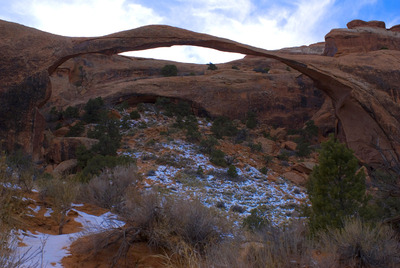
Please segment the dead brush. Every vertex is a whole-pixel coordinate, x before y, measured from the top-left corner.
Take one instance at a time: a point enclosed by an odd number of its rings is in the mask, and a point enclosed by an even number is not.
[[[248,245],[252,248],[245,254],[245,261],[249,267],[296,267],[313,267],[313,261],[311,257],[311,242],[307,237],[307,230],[305,226],[302,222],[294,222],[289,225],[284,227],[278,227],[268,226],[256,232],[248,235],[252,244]]]
[[[137,166],[132,164],[126,167],[124,166],[118,166],[110,170],[105,171],[98,176],[89,181],[89,183],[83,187],[81,198],[83,202],[91,203],[103,208],[118,211],[122,209],[127,190],[136,185],[141,179],[137,171]]]
[[[120,218],[126,223],[124,227],[118,228],[110,228],[103,230],[92,236],[90,245],[85,249],[80,250],[88,250],[94,254],[99,253],[100,251],[117,245],[113,259],[111,262],[112,266],[116,265],[120,259],[125,257],[131,247],[138,242],[146,242],[151,249],[162,250],[167,253],[157,256],[164,262],[166,266],[175,267],[194,267],[195,263],[199,263],[202,257],[208,249],[221,242],[228,227],[227,222],[217,215],[215,211],[203,206],[200,202],[196,200],[192,201],[180,198],[167,197],[155,192],[145,192],[131,191],[128,195],[123,209],[119,213]]]
[[[321,251],[332,254],[336,267],[399,267],[400,263],[400,248],[396,232],[387,225],[379,224],[375,226],[363,222],[358,218],[348,219],[344,222],[344,227],[340,229],[329,229],[319,234]]]
[[[239,268],[243,267],[262,268],[281,268],[304,267],[316,267],[312,255],[312,242],[308,240],[306,228],[301,222],[295,222],[288,226],[284,227],[280,227],[266,226],[254,232],[243,232],[238,234],[218,245],[210,250],[207,255],[204,267],[226,267]]]

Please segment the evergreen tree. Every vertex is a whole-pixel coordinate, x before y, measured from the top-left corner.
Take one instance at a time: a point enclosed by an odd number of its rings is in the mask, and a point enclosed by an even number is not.
[[[307,187],[310,200],[312,205],[309,216],[311,230],[315,231],[319,229],[324,229],[328,227],[342,227],[342,223],[345,217],[358,216],[362,216],[366,208],[367,198],[365,192],[365,176],[364,172],[357,172],[358,168],[358,159],[354,156],[352,151],[332,137],[328,141],[322,144],[322,149],[319,156],[319,165],[315,166],[310,177]]]

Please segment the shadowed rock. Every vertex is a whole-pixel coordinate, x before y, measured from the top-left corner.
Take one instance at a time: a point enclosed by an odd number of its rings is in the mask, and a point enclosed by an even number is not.
[[[21,147],[36,159],[41,158],[44,126],[44,120],[38,111],[48,100],[51,95],[51,85],[48,78],[62,63],[75,56],[90,53],[103,53],[109,55],[122,52],[177,45],[189,45],[213,48],[218,50],[272,58],[280,61],[308,76],[332,99],[338,121],[337,126],[338,134],[356,154],[359,159],[370,164],[382,163],[382,154],[388,158],[398,158],[400,148],[398,138],[400,133],[399,126],[400,111],[399,102],[399,90],[400,72],[398,67],[400,62],[400,51],[396,51],[397,47],[360,54],[350,54],[340,57],[330,57],[314,55],[295,55],[269,51],[245,45],[229,40],[172,27],[159,25],[147,26],[101,37],[87,38],[76,38],[57,36],[20,25],[0,20],[0,32],[2,36],[0,43],[0,66],[2,74],[0,81],[0,135],[3,147],[12,150],[16,147]],[[375,149],[378,144],[381,150]]]

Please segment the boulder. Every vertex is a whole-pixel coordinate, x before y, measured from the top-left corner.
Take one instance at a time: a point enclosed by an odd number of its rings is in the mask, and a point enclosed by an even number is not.
[[[281,144],[281,148],[291,151],[296,151],[297,145],[298,144],[292,141],[286,141]]]
[[[282,177],[285,178],[290,181],[297,185],[301,186],[305,186],[305,185],[307,181],[308,176],[304,175],[305,174],[300,174],[296,172],[292,171],[290,171],[282,174]]]
[[[269,155],[273,155],[277,153],[279,150],[279,148],[274,141],[271,140],[263,137],[259,137],[255,139],[254,142],[256,144],[260,143],[262,147],[262,152]]]
[[[295,164],[292,169],[295,171],[309,175],[311,173],[313,169],[316,164],[315,162],[300,162]]]
[[[57,165],[52,172],[52,173],[55,177],[59,177],[65,175],[76,173],[76,170],[78,163],[77,159],[71,159],[64,161]]]
[[[386,29],[386,25],[385,22],[381,21],[371,21],[367,22],[362,20],[354,20],[347,23],[348,30],[349,29],[354,29],[362,27],[375,28],[373,27],[377,28]]]
[[[269,136],[276,138],[277,140],[281,140],[285,139],[287,132],[285,128],[275,128],[277,129],[272,129],[269,134],[271,135]]]
[[[69,131],[69,127],[62,127],[58,129],[57,129],[53,132],[54,136],[59,137],[64,137]]]

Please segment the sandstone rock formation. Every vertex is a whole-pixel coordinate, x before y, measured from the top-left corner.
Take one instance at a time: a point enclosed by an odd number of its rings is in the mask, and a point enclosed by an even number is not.
[[[51,95],[51,85],[49,77],[61,64],[76,56],[90,53],[115,54],[120,52],[176,45],[192,45],[212,48],[220,50],[270,58],[278,60],[311,78],[319,89],[325,92],[332,100],[338,122],[337,129],[339,135],[357,155],[360,160],[375,165],[383,162],[382,155],[389,159],[393,157],[397,159],[400,152],[399,133],[400,106],[398,101],[400,73],[399,69],[400,55],[397,32],[393,32],[388,35],[381,35],[382,29],[364,27],[352,29],[352,35],[331,33],[327,35],[326,46],[330,54],[336,54],[336,58],[316,55],[298,55],[260,49],[224,39],[167,26],[153,25],[95,38],[72,38],[53,35],[20,25],[0,20],[0,31],[2,35],[0,42],[0,64],[3,75],[0,80],[0,136],[2,140],[2,146],[11,150],[16,147],[22,147],[36,158],[41,158],[41,145],[43,141],[43,118],[38,110],[48,101]],[[342,36],[355,36],[354,40],[369,40],[373,45],[363,46],[364,50],[346,50],[347,55],[341,56],[339,48],[348,46]],[[376,50],[381,44],[382,36],[389,46],[383,50]],[[350,41],[350,45],[358,43]]]
[[[59,66],[50,77],[52,86],[52,95],[46,105],[41,110],[44,114],[52,108],[64,109],[68,106],[82,106],[91,98],[101,97],[108,103],[117,103],[123,100],[131,104],[136,104],[142,102],[154,102],[158,96],[185,100],[192,104],[193,109],[198,115],[207,114],[213,117],[223,115],[244,120],[249,110],[256,112],[258,121],[262,123],[285,126],[291,128],[299,128],[319,110],[324,101],[325,95],[315,87],[311,79],[275,60],[258,57],[248,56],[241,60],[218,65],[218,70],[214,71],[207,70],[207,65],[182,63],[148,59],[131,58],[118,55],[89,54],[76,57]],[[163,77],[159,72],[167,64],[173,64],[178,66],[178,77]],[[269,74],[261,73],[265,68],[269,68]]]
[[[385,49],[396,50],[400,50],[400,40],[399,25],[395,26],[388,30],[387,30],[384,22],[380,21],[373,21],[367,22],[360,20],[353,20],[347,24],[348,29],[334,29],[327,34],[325,38],[325,49],[323,54],[327,56],[339,56],[344,54],[360,52],[364,53],[367,52]]]

